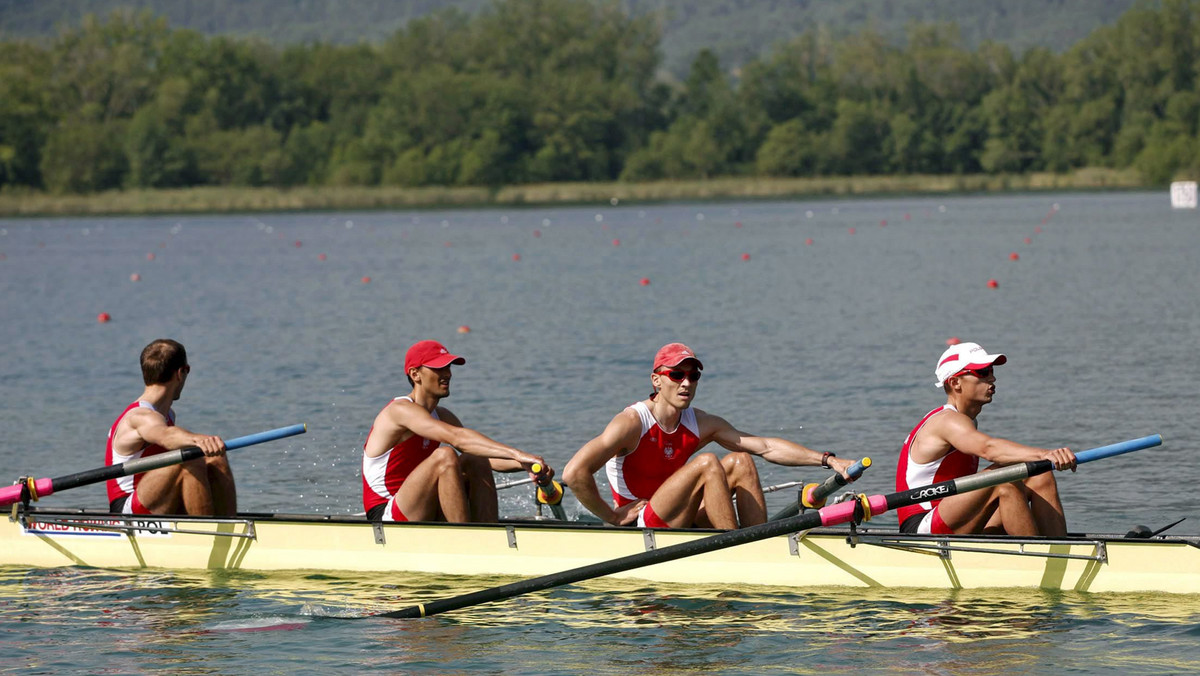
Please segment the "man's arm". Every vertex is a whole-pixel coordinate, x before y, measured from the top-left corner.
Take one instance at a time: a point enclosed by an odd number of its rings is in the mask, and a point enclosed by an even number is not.
[[[933,425],[932,434],[952,447],[970,455],[974,455],[993,463],[1002,465],[1047,459],[1052,461],[1057,470],[1075,469],[1075,455],[1067,448],[1045,449],[1028,446],[980,432],[968,416],[952,411],[938,416],[930,421]]]
[[[641,429],[640,420],[635,412],[626,410],[615,416],[602,433],[585,444],[564,467],[563,476],[578,501],[604,522],[614,525],[623,525],[633,521],[644,503],[640,500],[615,510],[601,497],[594,476],[605,464],[610,459],[636,442]]]
[[[439,416],[446,416],[446,421],[435,419],[423,408],[408,401],[399,401],[389,405],[387,412],[389,420],[398,427],[405,428],[424,438],[454,447],[464,453],[490,459],[494,458],[513,461],[528,472],[534,463],[543,465],[543,475],[550,469],[543,458],[500,443],[474,430],[463,427],[457,418],[447,410],[439,408]]]
[[[710,438],[728,450],[746,452],[759,456],[772,463],[787,466],[821,466],[824,454],[813,450],[794,442],[779,438],[754,436],[738,430],[725,420],[717,416],[697,411],[698,422],[701,432],[701,439]],[[853,464],[851,460],[832,456],[828,458],[829,467],[850,480],[847,469]]]
[[[141,445],[140,441],[159,446],[170,451],[193,446],[203,449],[205,456],[213,457],[225,454],[225,443],[219,436],[198,434],[181,427],[168,425],[165,418],[159,412],[148,409],[140,408],[127,413],[125,419],[129,423],[127,432],[114,441],[114,447],[124,450]]]

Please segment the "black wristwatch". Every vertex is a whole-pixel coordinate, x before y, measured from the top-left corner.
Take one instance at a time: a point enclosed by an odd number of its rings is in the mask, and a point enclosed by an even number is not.
[[[831,452],[827,451],[823,453],[821,461],[821,466],[825,468],[831,468],[827,460],[831,457],[836,457],[836,454]]]

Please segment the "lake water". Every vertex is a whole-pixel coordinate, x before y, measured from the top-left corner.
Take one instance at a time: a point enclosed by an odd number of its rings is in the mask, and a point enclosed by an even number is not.
[[[892,491],[898,446],[921,415],[944,401],[931,372],[950,336],[1008,354],[980,429],[1029,444],[1084,449],[1154,433],[1166,439],[1160,448],[1084,466],[1059,480],[1072,531],[1122,532],[1138,522],[1155,528],[1187,516],[1175,533],[1199,533],[1195,338],[1200,334],[1200,216],[1172,209],[1164,193],[1060,194],[472,210],[123,218],[0,220],[0,474],[57,476],[103,464],[104,437],[113,419],[141,390],[137,353],[151,339],[170,336],[186,344],[193,370],[177,409],[181,426],[230,438],[304,421],[309,434],[231,453],[243,511],[360,512],[360,449],[373,416],[391,397],[408,392],[401,363],[408,344],[433,337],[467,358],[445,403],[469,426],[561,465],[621,408],[648,394],[651,357],[661,344],[679,339],[694,348],[707,366],[696,404],[746,430],[877,462],[857,486],[869,493]],[[338,668],[497,673],[688,671],[993,673],[997,671],[1172,672],[1200,669],[1200,598],[1035,592],[1000,594],[766,590],[733,582],[727,590],[675,588],[600,581],[419,622],[337,619],[485,586],[486,580],[341,576],[1,569],[0,585],[0,670],[212,673],[318,671]],[[96,485],[53,496],[42,505],[102,507],[105,493]],[[524,488],[503,494],[502,514],[528,516],[534,505]],[[759,463],[766,484],[822,475]],[[768,496],[772,512],[792,497],[789,491]]]

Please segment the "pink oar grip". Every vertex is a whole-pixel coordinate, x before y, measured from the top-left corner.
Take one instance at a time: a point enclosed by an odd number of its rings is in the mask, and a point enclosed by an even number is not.
[[[17,484],[0,489],[0,507],[6,507],[21,501],[22,490],[24,486],[20,484]],[[50,478],[43,478],[35,481],[35,488],[38,498],[47,496],[53,494],[53,480]]]
[[[819,512],[822,526],[833,526],[853,521],[856,502],[852,499],[843,502],[822,508]],[[872,514],[881,514],[888,511],[886,496],[882,495],[875,495],[867,497]]]

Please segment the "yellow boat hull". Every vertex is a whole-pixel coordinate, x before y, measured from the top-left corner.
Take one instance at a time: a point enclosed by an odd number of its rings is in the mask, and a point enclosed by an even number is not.
[[[649,530],[556,522],[512,522],[488,525],[410,523],[377,525],[356,517],[316,517],[300,515],[251,515],[229,520],[177,517],[125,518],[88,512],[36,510],[0,520],[0,565],[27,567],[90,566],[107,568],[197,570],[416,572],[436,574],[538,576],[706,537],[714,530]],[[1063,539],[904,536],[883,529],[821,530],[777,537],[620,573],[617,577],[713,586],[733,582],[786,587],[973,588],[1037,588],[1100,592],[1140,592],[1200,593],[1200,541],[1196,538],[1129,539],[1113,536],[1073,536]]]

